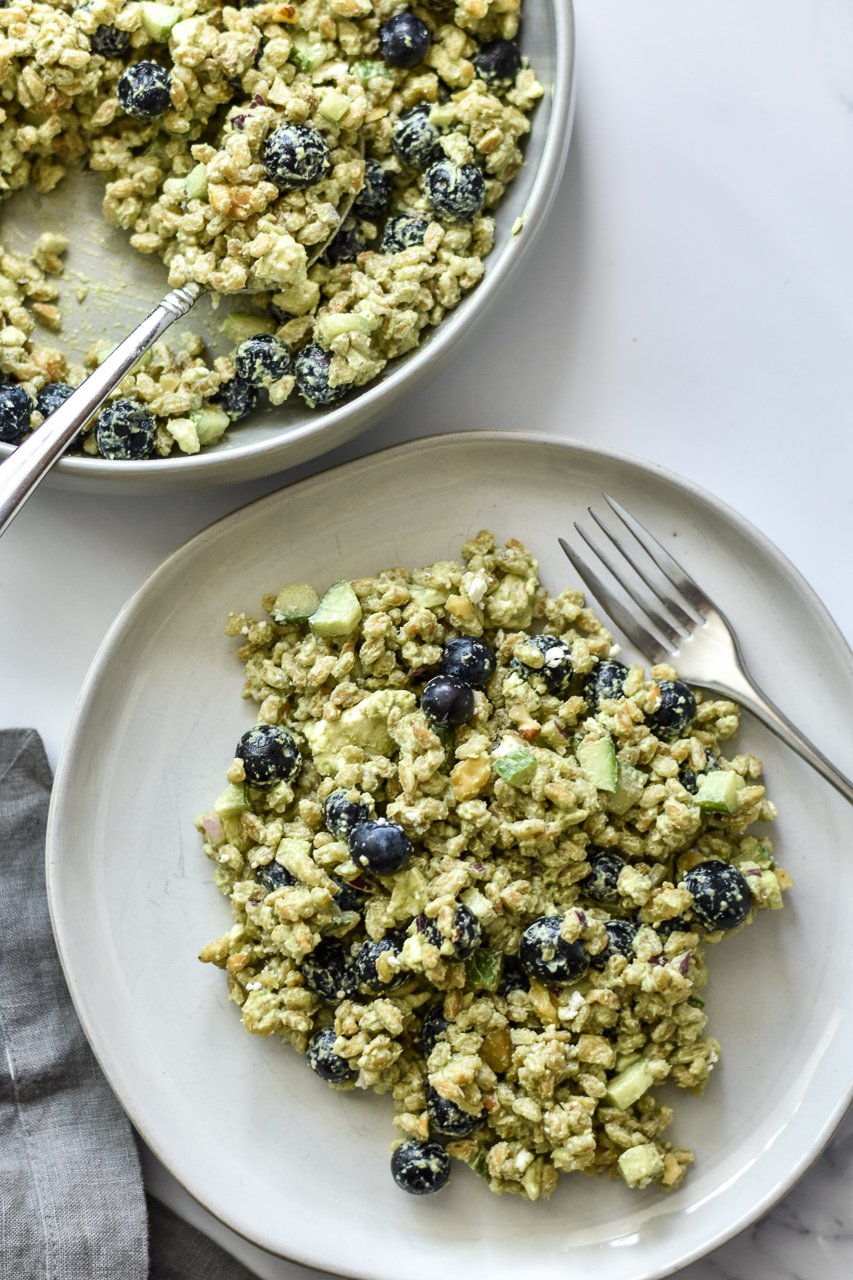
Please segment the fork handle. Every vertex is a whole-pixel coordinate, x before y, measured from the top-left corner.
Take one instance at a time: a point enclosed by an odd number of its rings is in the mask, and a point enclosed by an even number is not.
[[[853,803],[853,782],[838,770],[816,746],[810,742],[746,673],[745,668],[736,679],[727,684],[708,682],[706,686],[733,699],[750,711],[769,729],[834,787],[848,802]]]
[[[191,283],[169,293],[161,302],[106,358],[99,366],[45,421],[43,425],[31,433],[0,466],[0,535],[4,531],[55,462],[101,406],[114,388],[169,326],[188,312],[202,292],[198,285]]]

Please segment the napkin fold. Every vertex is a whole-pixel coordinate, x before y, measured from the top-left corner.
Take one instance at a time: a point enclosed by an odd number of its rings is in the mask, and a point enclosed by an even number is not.
[[[214,1280],[252,1280],[252,1273],[155,1200],[147,1204],[133,1130],[94,1060],[71,1002],[55,948],[48,911],[44,869],[45,832],[52,777],[41,739],[34,730],[0,730],[0,1280]]]

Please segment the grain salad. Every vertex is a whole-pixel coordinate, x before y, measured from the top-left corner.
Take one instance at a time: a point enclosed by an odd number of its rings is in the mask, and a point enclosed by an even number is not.
[[[84,452],[119,460],[198,452],[259,407],[277,407],[295,395],[311,407],[329,407],[377,377],[389,361],[407,353],[480,281],[494,238],[493,210],[523,163],[521,146],[542,90],[518,43],[522,0],[429,0],[409,6],[399,0],[318,0],[225,4],[218,0],[86,0],[12,0],[0,10],[0,186],[6,195],[25,188],[49,192],[77,165],[104,175],[104,219],[123,229],[133,250],[162,258],[173,287],[195,282],[219,297],[248,291],[245,311],[235,310],[225,323],[231,353],[214,358],[192,332],[157,344],[115,392],[104,431],[97,418],[81,441]],[[69,229],[60,227],[37,242],[29,259],[0,250],[0,440],[16,444],[51,413],[108,351],[95,342],[78,369],[48,340],[62,325],[57,278],[62,274]]]
[[[707,979],[709,947],[781,903],[789,877],[775,864],[770,841],[752,828],[775,817],[757,758],[730,747],[739,727],[737,705],[688,688],[668,665],[645,670],[619,661],[611,636],[575,589],[548,595],[531,552],[514,539],[500,546],[486,530],[461,547],[461,559],[334,583],[321,594],[309,583],[290,584],[264,599],[262,615],[231,614],[226,625],[245,670],[244,697],[256,704],[255,723],[240,739],[218,800],[196,823],[235,923],[201,951],[201,959],[222,968],[246,1030],[290,1044],[330,1088],[391,1094],[396,1134],[391,1173],[403,1190],[422,1195],[442,1188],[455,1161],[469,1166],[495,1191],[546,1198],[564,1173],[610,1174],[637,1188],[678,1186],[693,1154],[666,1139],[673,1109],[657,1095],[664,1083],[701,1094],[719,1055],[700,996]]]

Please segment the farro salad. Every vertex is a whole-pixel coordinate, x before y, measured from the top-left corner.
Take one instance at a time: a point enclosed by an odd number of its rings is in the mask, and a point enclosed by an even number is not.
[[[230,614],[227,626],[246,670],[244,696],[257,704],[256,724],[241,737],[221,795],[197,823],[220,890],[230,900],[235,924],[200,955],[226,971],[229,991],[249,1032],[282,1037],[330,1087],[391,1094],[397,1136],[390,1167],[398,1185],[414,1195],[435,1192],[447,1182],[453,1159],[469,1166],[496,1191],[546,1198],[564,1173],[611,1174],[633,1187],[676,1187],[694,1156],[665,1138],[673,1109],[657,1096],[664,1082],[701,1094],[720,1053],[702,1006],[709,947],[781,903],[790,878],[774,862],[770,841],[751,828],[774,817],[757,758],[728,748],[739,727],[736,704],[691,691],[668,665],[645,670],[619,661],[611,636],[575,589],[548,595],[531,552],[514,539],[502,546],[485,530],[462,547],[462,561],[386,570],[371,578],[336,582],[322,594],[303,582],[264,598],[262,617]]]
[[[246,311],[233,311],[223,325],[233,350],[215,360],[192,332],[154,346],[82,439],[83,452],[118,460],[199,452],[258,407],[280,406],[295,392],[310,407],[326,407],[375,378],[389,361],[411,350],[480,279],[494,238],[493,210],[522,164],[521,144],[542,89],[519,46],[520,0],[301,0],[297,3],[121,0],[12,0],[0,9],[0,191],[52,190],[72,166],[83,164],[103,175],[105,220],[127,231],[130,247],[163,258],[172,286],[194,281],[220,296],[250,290]],[[29,259],[0,248],[0,441],[16,444],[60,405],[88,370],[72,367],[44,332],[61,328],[58,284],[69,239],[61,226],[38,239]],[[96,342],[85,356],[90,370],[108,353]]]

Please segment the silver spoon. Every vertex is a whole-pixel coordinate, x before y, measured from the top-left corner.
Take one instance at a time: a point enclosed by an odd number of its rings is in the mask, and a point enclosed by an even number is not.
[[[4,532],[21,508],[55,463],[104,403],[110,394],[156,340],[177,320],[185,316],[205,290],[200,285],[191,282],[168,293],[154,310],[109,354],[99,366],[45,421],[19,444],[8,458],[0,464],[0,536]],[[309,266],[317,261],[342,226],[357,196],[355,192],[344,202],[337,225],[329,237],[312,251],[308,259]]]
[[[191,283],[169,293],[151,313],[114,349],[91,375],[36,429],[19,444],[14,451],[0,466],[0,536],[29,497],[64,451],[104,403],[114,388],[133,367],[144,353],[174,322],[186,314],[203,292],[201,286]]]

